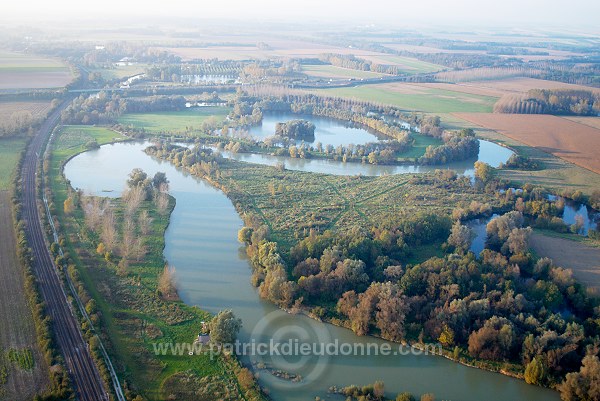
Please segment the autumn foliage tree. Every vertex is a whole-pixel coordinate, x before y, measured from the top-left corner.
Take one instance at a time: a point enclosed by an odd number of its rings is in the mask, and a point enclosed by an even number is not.
[[[164,267],[163,272],[159,275],[158,282],[157,290],[160,296],[166,299],[178,299],[178,295],[175,282],[175,268],[167,264]]]

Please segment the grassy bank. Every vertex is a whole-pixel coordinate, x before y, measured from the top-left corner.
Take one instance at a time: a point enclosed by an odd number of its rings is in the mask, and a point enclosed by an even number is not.
[[[152,219],[148,235],[143,235],[136,228],[136,237],[142,237],[146,255],[130,260],[125,268],[117,266],[122,259],[117,250],[109,254],[99,254],[98,249],[101,240],[97,232],[86,226],[81,200],[68,185],[62,173],[62,168],[66,160],[83,151],[91,137],[99,144],[125,139],[118,134],[105,128],[70,126],[62,129],[52,145],[52,156],[49,166],[50,184],[53,195],[53,213],[62,225],[63,248],[70,256],[70,272],[75,281],[83,284],[79,294],[90,311],[91,318],[101,329],[102,337],[128,391],[133,396],[140,394],[144,399],[161,400],[168,398],[173,392],[193,394],[201,400],[208,388],[218,388],[216,395],[225,400],[239,399],[244,393],[251,399],[261,398],[255,386],[241,389],[236,377],[240,367],[235,359],[224,357],[211,360],[209,355],[156,355],[153,348],[154,343],[191,343],[200,329],[200,322],[211,318],[207,313],[176,300],[165,300],[158,292],[158,278],[164,267],[164,235],[175,200],[171,198],[167,209],[161,213],[152,200],[143,201],[131,217],[136,221],[144,212]],[[116,216],[116,232],[123,232],[125,206],[123,199],[112,199],[110,205]],[[75,207],[70,214],[65,213],[64,202],[69,197],[75,200]]]

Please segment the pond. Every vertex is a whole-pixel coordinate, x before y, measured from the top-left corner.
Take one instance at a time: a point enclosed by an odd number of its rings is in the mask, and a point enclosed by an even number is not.
[[[564,210],[561,217],[564,223],[570,226],[577,223],[579,219],[583,224],[579,233],[587,236],[590,229],[598,229],[598,225],[600,221],[600,212],[597,211],[582,203],[565,198],[561,198],[564,203]],[[550,199],[558,200],[558,197],[551,197]]]
[[[273,338],[298,338],[312,343],[369,344],[387,344],[395,350],[397,345],[369,337],[358,337],[348,330],[321,323],[303,316],[293,316],[260,299],[250,282],[251,270],[243,248],[237,241],[237,232],[242,226],[242,222],[230,201],[222,192],[167,163],[148,156],[143,151],[145,143],[117,143],[84,153],[72,159],[65,167],[65,174],[73,186],[96,195],[119,197],[131,169],[141,168],[150,175],[160,171],[165,172],[170,181],[171,193],[177,200],[166,235],[165,257],[177,270],[178,288],[183,301],[215,313],[226,308],[232,309],[244,321],[240,339],[245,342],[266,340]],[[473,401],[527,400],[532,401],[559,400],[558,393],[498,374],[466,367],[435,355],[384,355],[319,356],[297,359],[277,359],[269,361],[274,367],[302,375],[303,381],[293,382],[280,379],[265,370],[260,370],[259,382],[269,390],[273,400],[306,401],[318,396],[327,397],[329,386],[364,385],[383,379],[389,396],[401,391],[409,391],[415,394],[434,393],[437,399]],[[242,357],[243,362],[250,363],[252,359]]]
[[[346,146],[350,144],[359,145],[363,145],[367,143],[375,142],[389,138],[379,134],[372,132],[353,123],[335,119],[310,115],[304,115],[289,113],[265,113],[263,116],[262,124],[250,128],[249,134],[256,139],[263,140],[274,135],[276,124],[293,120],[303,119],[312,122],[315,126],[315,139],[311,142],[303,141],[307,144],[314,145],[320,142],[324,146],[331,145],[335,147],[342,145]],[[299,145],[302,141],[297,141]]]
[[[569,226],[574,225],[579,218],[583,224],[579,233],[581,235],[587,236],[590,229],[597,229],[600,218],[600,213],[586,205],[569,199],[561,198],[565,202],[564,210],[561,216],[562,221]],[[486,227],[489,222],[500,215],[494,213],[493,216],[471,220],[465,224],[473,230],[475,236],[471,245],[470,250],[477,256],[484,248],[487,235],[486,231]],[[550,196],[549,199],[555,201],[560,197]]]

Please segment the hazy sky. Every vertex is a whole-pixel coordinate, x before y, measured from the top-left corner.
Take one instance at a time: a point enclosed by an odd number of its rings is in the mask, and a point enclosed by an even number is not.
[[[521,26],[536,25],[559,26],[577,28],[582,25],[599,26],[600,1],[594,0],[410,0],[233,0],[100,0],[2,0],[0,19],[26,20],[32,17],[63,15],[68,16],[78,15],[89,17],[97,15],[137,15],[236,18],[244,17],[272,19],[281,17],[288,18],[295,15],[307,19],[328,19],[345,21],[361,19],[365,22],[379,22],[394,23],[400,26],[407,23],[431,21],[437,23],[443,22],[449,25],[458,25],[468,23],[475,25],[495,24],[508,25],[517,24]]]

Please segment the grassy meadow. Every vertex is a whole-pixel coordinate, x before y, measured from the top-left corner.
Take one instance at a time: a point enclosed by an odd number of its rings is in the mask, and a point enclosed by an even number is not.
[[[172,112],[141,113],[129,114],[125,114],[118,119],[119,123],[126,126],[131,126],[137,129],[142,129],[151,134],[166,133],[182,133],[200,129],[203,123],[211,120],[215,122],[222,122],[230,111],[228,107],[206,107],[204,108],[196,108],[188,110]]]
[[[395,90],[393,86],[385,85],[377,85],[337,88],[318,90],[319,94],[349,98],[392,105],[404,110],[430,113],[473,112],[478,112],[483,113],[492,111],[496,98],[485,96],[462,93],[447,90],[419,87],[418,91],[410,93],[403,93],[403,91]]]
[[[229,160],[225,160],[219,164],[220,178],[212,180],[241,208],[240,213],[248,213],[263,221],[270,229],[270,236],[280,244],[283,253],[312,228],[321,231],[330,230],[341,232],[357,228],[367,230],[403,216],[423,212],[432,212],[438,214],[449,214],[457,206],[468,206],[472,200],[492,204],[496,202],[491,195],[479,193],[471,187],[434,185],[423,175],[402,174],[376,177],[354,176],[337,176],[288,170],[282,171],[274,167]]]

